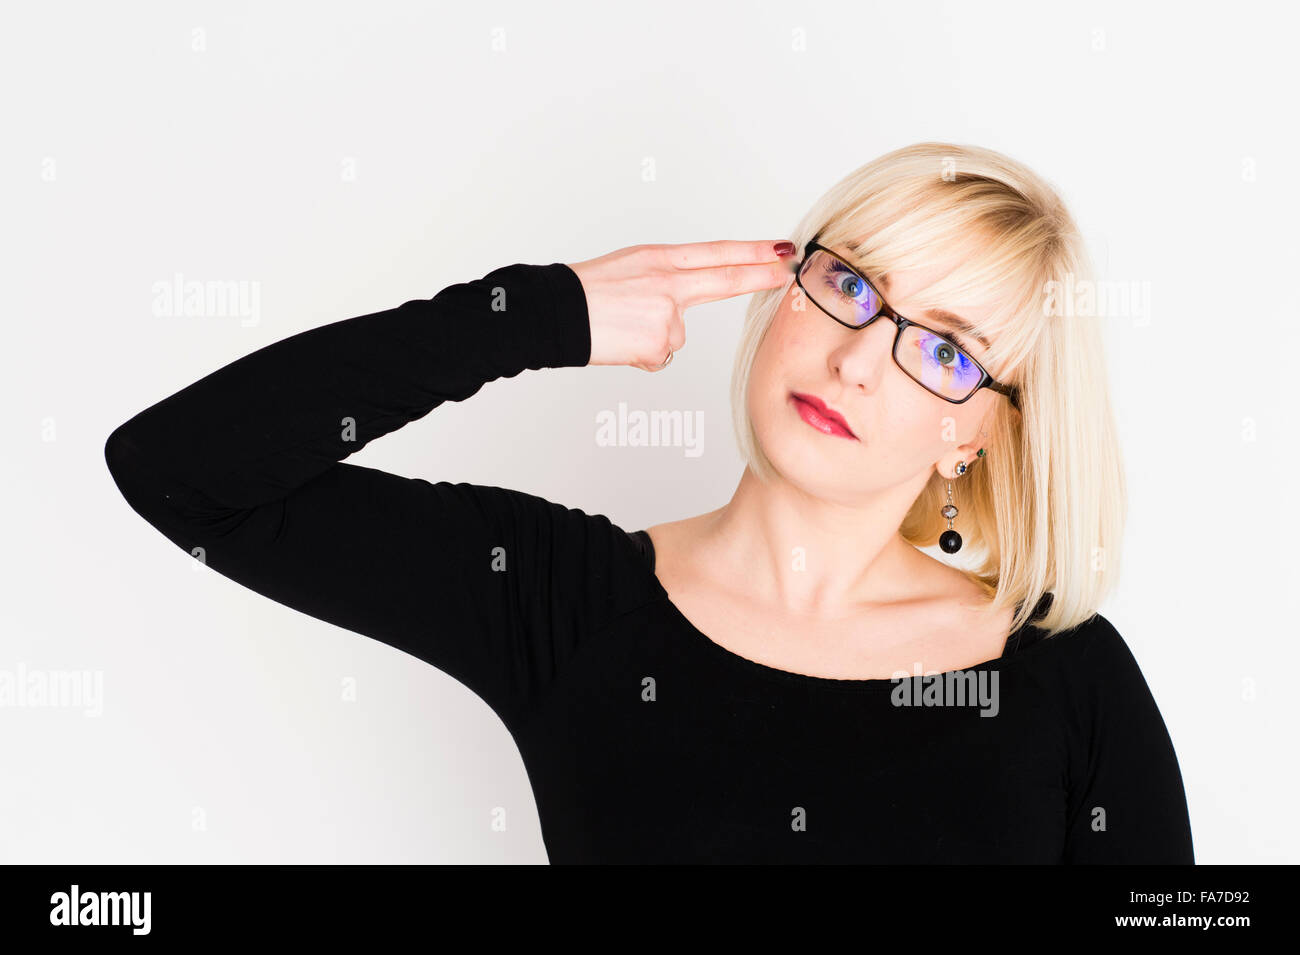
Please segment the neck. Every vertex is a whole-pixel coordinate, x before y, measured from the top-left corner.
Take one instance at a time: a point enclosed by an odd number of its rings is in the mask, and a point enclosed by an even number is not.
[[[729,503],[708,515],[698,542],[702,557],[728,579],[746,582],[743,587],[793,614],[830,621],[870,607],[891,604],[924,594],[922,572],[931,559],[900,537],[899,526],[923,486],[926,474],[915,485],[892,488],[848,505],[828,502],[810,495],[779,477],[765,485],[747,466]]]

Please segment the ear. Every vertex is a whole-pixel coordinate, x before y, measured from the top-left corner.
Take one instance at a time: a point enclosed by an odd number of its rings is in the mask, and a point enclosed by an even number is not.
[[[974,466],[979,460],[988,455],[990,450],[989,441],[991,433],[985,422],[981,421],[975,434],[966,442],[955,447],[936,463],[936,469],[941,476],[947,479],[954,479],[958,476],[955,469],[959,462],[964,462],[968,469]]]

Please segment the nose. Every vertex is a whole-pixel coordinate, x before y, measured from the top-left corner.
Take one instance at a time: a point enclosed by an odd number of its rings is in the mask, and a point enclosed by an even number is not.
[[[889,369],[893,364],[892,351],[898,326],[888,315],[880,314],[858,330],[844,329],[843,339],[831,353],[829,359],[832,370],[840,377],[846,387],[851,387],[867,394],[874,394],[878,389],[883,376],[889,373]]]

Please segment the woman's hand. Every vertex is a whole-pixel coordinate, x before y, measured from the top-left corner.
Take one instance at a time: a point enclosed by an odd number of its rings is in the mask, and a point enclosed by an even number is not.
[[[791,278],[794,247],[791,242],[725,240],[699,243],[633,246],[569,266],[581,280],[588,306],[591,341],[590,365],[631,365],[651,372],[662,368],[667,357],[685,344],[684,310],[690,306],[781,286]],[[777,247],[788,247],[788,255],[778,255]]]

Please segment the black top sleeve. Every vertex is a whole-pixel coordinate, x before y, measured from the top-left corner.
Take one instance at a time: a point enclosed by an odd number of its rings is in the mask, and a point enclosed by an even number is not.
[[[582,637],[611,613],[612,589],[599,571],[563,580],[564,568],[610,568],[619,530],[606,519],[509,489],[406,478],[340,461],[373,440],[423,416],[444,401],[463,401],[487,382],[529,369],[587,365],[590,353],[589,315],[581,282],[568,265],[510,265],[399,307],[319,326],[264,347],[221,368],[133,417],[110,434],[104,449],[109,470],[130,506],[176,544],[238,583],[295,609],[401,649],[452,675],[486,701],[508,725],[541,699]]]
[[[1189,816],[1182,777],[1170,734],[1144,677],[1128,645],[1111,623],[1099,614],[1070,659],[1074,672],[1065,684],[1066,724],[1071,753],[1066,845],[1062,862],[1069,864],[1194,864],[1194,857]]]

